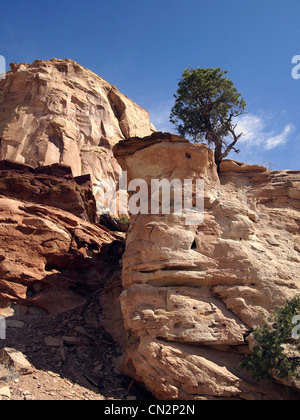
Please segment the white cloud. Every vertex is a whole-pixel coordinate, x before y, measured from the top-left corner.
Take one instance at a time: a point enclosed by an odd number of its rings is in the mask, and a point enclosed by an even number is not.
[[[270,131],[267,127],[267,121],[271,119],[262,115],[247,114],[238,118],[236,132],[238,133],[242,132],[243,134],[238,144],[243,144],[243,146],[248,148],[259,147],[265,150],[270,150],[285,144],[289,140],[289,136],[296,130],[293,124],[286,124],[283,128],[276,130],[272,130]]]
[[[293,132],[294,132],[295,128],[292,124],[287,124],[289,125],[286,125],[283,131],[279,134],[275,136],[268,138],[266,142],[265,148],[266,150],[270,150],[280,145],[285,144],[288,140],[289,135]]]
[[[171,109],[173,105],[174,100],[165,100],[167,101],[162,101],[155,104],[156,105],[149,108],[148,107],[148,111],[150,114],[150,119],[158,131],[167,132],[173,132],[177,129],[175,129],[173,124],[169,121],[170,117]]]

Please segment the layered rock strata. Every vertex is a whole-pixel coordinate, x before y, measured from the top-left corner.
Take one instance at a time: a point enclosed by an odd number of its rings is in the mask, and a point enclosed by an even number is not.
[[[11,64],[11,70],[0,83],[0,160],[8,159],[35,167],[58,163],[70,165],[74,176],[91,175],[95,195],[101,204],[102,196],[99,181],[107,178],[117,180],[120,168],[112,153],[112,146],[120,140],[135,136],[147,136],[156,130],[149,120],[149,114],[130,99],[100,77],[71,60],[53,59],[49,61],[37,60],[31,64]]]
[[[168,134],[157,134],[143,139],[134,138],[116,145],[113,150],[121,166],[128,174],[128,181],[139,177],[146,181],[150,192],[152,179],[166,180],[204,179],[204,221],[196,226],[187,224],[185,214],[140,214],[132,216],[123,261],[123,285],[125,289],[120,298],[127,336],[127,347],[122,364],[123,372],[141,382],[159,399],[287,399],[287,394],[279,388],[254,383],[251,376],[239,367],[240,360],[249,350],[249,336],[255,327],[265,322],[276,305],[283,305],[287,299],[300,293],[299,274],[300,252],[300,171],[267,171],[264,167],[247,165],[227,160],[221,164],[219,178],[214,162],[213,153],[207,146],[191,144],[184,139]]]
[[[74,178],[70,167],[66,165],[56,164],[34,168],[26,165],[6,160],[0,162],[0,195],[33,203],[42,204],[55,207],[71,213],[91,223],[95,223],[97,218],[95,197],[92,193],[92,188],[90,175],[82,176]]]
[[[0,308],[16,304],[30,306],[35,305],[51,314],[68,311],[84,304],[89,294],[102,289],[110,275],[119,270],[119,261],[123,252],[123,238],[117,233],[112,233],[106,228],[95,224],[96,206],[88,176],[73,178],[70,167],[60,164],[51,165],[37,169],[10,161],[1,161],[0,166]]]

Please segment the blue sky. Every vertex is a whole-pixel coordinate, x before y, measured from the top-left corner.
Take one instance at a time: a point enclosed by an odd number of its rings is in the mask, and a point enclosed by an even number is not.
[[[259,0],[155,0],[149,1],[139,0],[81,1],[55,0],[47,2],[15,0],[1,3],[0,54],[4,56],[7,62],[32,62],[36,59],[69,58],[90,69],[114,85],[148,111],[153,122],[159,130],[176,132],[168,120],[178,82],[184,69],[188,67],[220,67],[225,70],[245,99],[248,113],[238,124],[245,134],[240,144],[241,155],[231,154],[232,158],[250,163],[263,164],[274,169],[300,169],[300,80],[292,79],[292,57],[300,54],[300,3],[293,0],[277,1]]]

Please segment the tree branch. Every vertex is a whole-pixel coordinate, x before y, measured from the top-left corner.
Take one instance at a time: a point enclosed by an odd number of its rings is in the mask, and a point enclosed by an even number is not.
[[[234,139],[232,143],[228,145],[224,152],[222,153],[221,158],[222,159],[223,159],[229,154],[231,150],[233,150],[237,153],[240,153],[240,151],[234,148],[239,139],[242,137],[243,133],[241,133],[238,135],[235,134],[234,130],[236,127],[237,126],[233,127],[230,124],[227,128],[228,130],[231,134],[233,138]]]

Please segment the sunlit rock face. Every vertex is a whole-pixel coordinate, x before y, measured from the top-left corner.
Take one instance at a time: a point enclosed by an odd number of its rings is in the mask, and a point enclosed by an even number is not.
[[[214,163],[213,152],[204,145],[191,144],[186,140],[170,134],[157,133],[149,137],[129,139],[114,146],[114,153],[122,168],[127,171],[129,182],[137,177],[145,180],[149,188],[148,199],[151,210],[151,179],[181,180],[190,179],[195,181],[200,178],[204,180],[204,219],[199,225],[188,224],[186,214],[139,214],[132,216],[123,263],[123,285],[125,290],[120,298],[127,336],[127,347],[122,364],[122,371],[145,385],[158,399],[287,399],[286,393],[280,388],[254,383],[251,376],[239,367],[240,360],[249,350],[249,337],[256,326],[264,323],[275,306],[300,293],[299,274],[300,252],[300,172],[292,171],[268,172],[264,167],[247,165],[227,160],[221,164],[219,177]]]
[[[117,180],[120,168],[112,153],[112,146],[121,140],[134,136],[148,136],[155,130],[149,119],[149,114],[116,88],[91,71],[68,59],[64,60],[53,59],[49,61],[37,60],[31,64],[11,64],[11,70],[0,83],[0,160],[8,159],[34,167],[56,163],[70,165],[74,176],[91,174],[95,197],[100,201],[101,188],[97,188],[100,180],[107,179]]]

